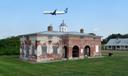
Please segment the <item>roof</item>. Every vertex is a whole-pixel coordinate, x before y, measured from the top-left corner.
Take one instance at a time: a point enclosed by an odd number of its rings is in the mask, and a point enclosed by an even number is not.
[[[60,36],[65,35],[78,36],[87,36],[96,37],[100,37],[102,36],[98,36],[86,33],[74,32],[67,32],[53,31],[44,31],[42,32],[34,33],[30,34],[20,35],[21,36],[26,36],[39,34],[42,35],[47,35]]]
[[[71,35],[76,36],[89,36],[94,37],[95,35],[90,34],[86,33],[74,32],[66,32],[54,31],[50,32],[48,31],[44,31],[46,32],[41,32],[38,34],[47,35],[55,35],[59,36],[64,35],[69,35],[73,36]],[[100,36],[99,35],[99,37],[100,37]]]
[[[124,39],[110,39],[106,45],[107,46],[117,45],[118,46],[123,46],[128,45],[128,38]]]

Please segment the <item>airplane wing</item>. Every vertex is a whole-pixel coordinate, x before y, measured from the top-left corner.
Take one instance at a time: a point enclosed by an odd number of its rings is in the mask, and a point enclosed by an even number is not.
[[[56,14],[56,10],[54,10],[53,14]]]

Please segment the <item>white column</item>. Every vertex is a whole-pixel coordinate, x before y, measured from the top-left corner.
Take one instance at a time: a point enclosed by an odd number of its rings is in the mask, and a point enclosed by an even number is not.
[[[53,49],[52,44],[49,44],[47,50],[48,48],[47,52],[48,50],[48,54],[52,54],[53,53]]]
[[[31,57],[32,53],[32,45],[30,45],[29,48],[29,54]]]
[[[20,49],[20,57],[23,57],[23,54],[21,46]]]
[[[37,48],[37,56],[43,55],[42,54],[42,49],[41,45],[38,45]]]

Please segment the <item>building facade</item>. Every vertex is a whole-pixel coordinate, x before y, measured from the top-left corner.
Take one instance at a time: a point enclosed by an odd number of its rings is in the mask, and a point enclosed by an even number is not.
[[[84,30],[82,29],[80,29],[80,32],[68,32],[66,24],[65,25],[64,21],[63,21],[60,26],[60,31],[53,31],[53,27],[52,26],[48,26],[48,31],[41,32],[37,33],[22,35],[20,37],[21,46],[20,49],[20,58],[24,60],[27,60],[31,62],[46,62],[51,61],[60,60],[67,59],[65,60],[76,59],[85,59],[83,58],[88,57],[101,56],[101,49],[100,51],[101,45],[101,36],[98,36],[90,34],[84,33]]]
[[[110,39],[106,45],[105,44],[105,49],[110,50],[128,50],[128,38],[123,39],[119,38],[115,39]]]

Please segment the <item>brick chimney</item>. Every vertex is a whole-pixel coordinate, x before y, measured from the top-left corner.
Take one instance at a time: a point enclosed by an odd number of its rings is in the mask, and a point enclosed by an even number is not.
[[[53,31],[53,28],[50,24],[48,27],[48,31],[50,32]]]
[[[84,33],[84,29],[82,27],[80,30],[80,33]]]

